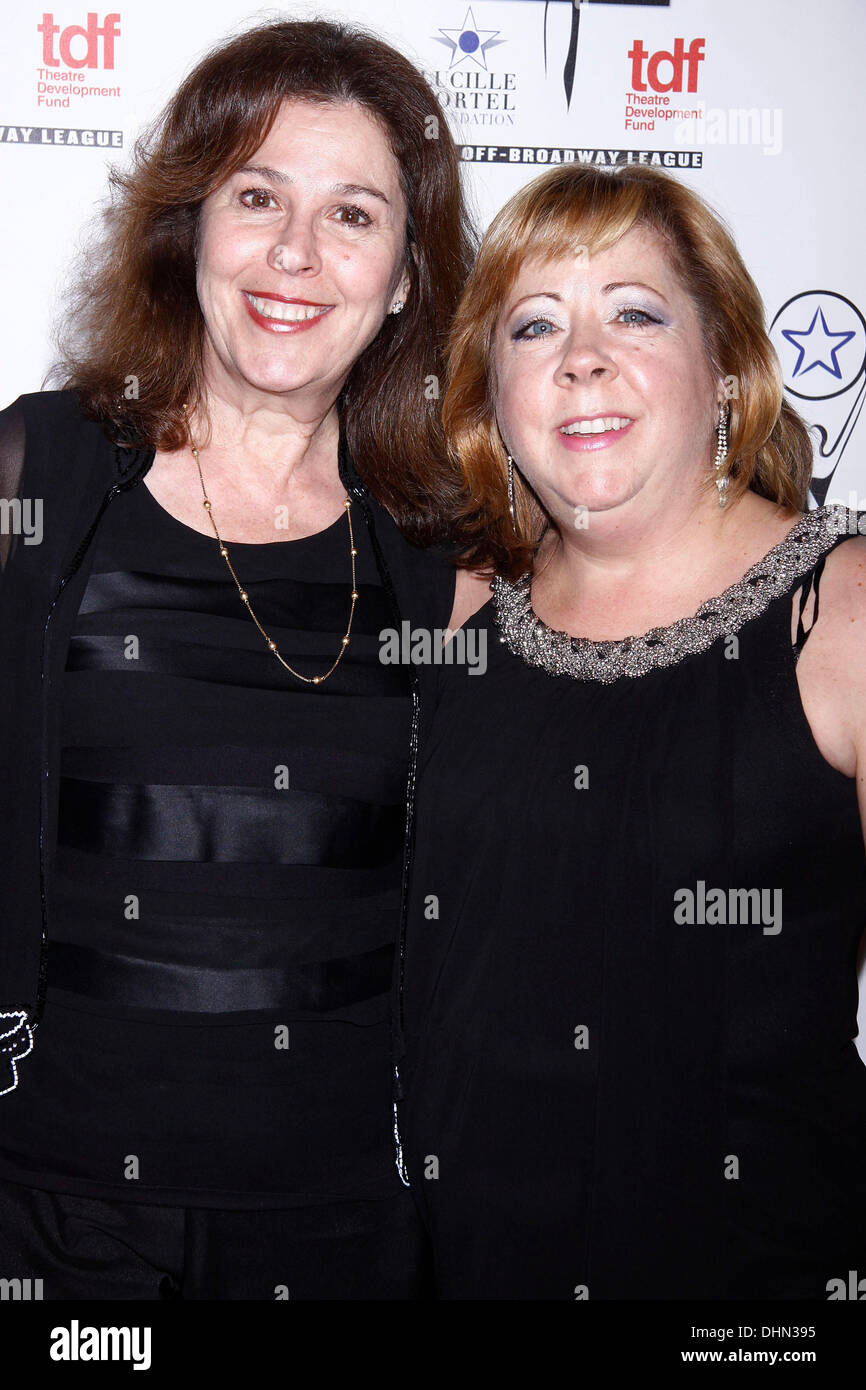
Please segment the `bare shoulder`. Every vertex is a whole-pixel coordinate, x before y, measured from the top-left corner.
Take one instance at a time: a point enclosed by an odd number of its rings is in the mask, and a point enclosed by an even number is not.
[[[827,556],[819,586],[819,615],[803,653],[802,662],[820,666],[834,674],[841,684],[849,685],[859,679],[866,687],[866,536],[853,536],[839,545]],[[807,611],[809,624],[814,617],[813,602]]]
[[[825,630],[832,630],[833,638],[847,649],[855,649],[861,658],[866,662],[866,536],[857,535],[845,540],[828,555],[820,585],[820,614]]]
[[[797,676],[804,708],[820,751],[828,762],[846,775],[859,778],[866,787],[866,537],[854,536],[841,543],[828,555],[819,586],[818,618],[814,619],[814,605],[811,600],[804,615],[808,637],[797,665]],[[791,620],[796,618],[796,601]]]
[[[819,619],[815,626],[815,637],[823,624],[826,630],[819,654],[824,651],[825,669],[830,672],[835,691],[831,698],[841,729],[849,739],[853,756],[844,770],[855,777],[864,839],[866,843],[866,536],[850,537],[829,555],[820,592]],[[808,654],[808,642],[803,655]]]
[[[459,628],[491,598],[491,574],[464,569],[460,569],[457,574],[454,603],[448,629],[453,632]]]

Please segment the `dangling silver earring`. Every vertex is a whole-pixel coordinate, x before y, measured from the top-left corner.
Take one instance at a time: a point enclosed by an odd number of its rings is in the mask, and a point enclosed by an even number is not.
[[[725,404],[720,407],[719,420],[717,428],[717,448],[714,463],[720,508],[724,508],[726,504],[726,494],[730,484],[729,476],[723,476],[720,471],[728,451],[728,435],[727,431],[729,407]]]
[[[509,509],[513,527],[516,532],[515,500],[514,495],[514,461],[510,453],[507,457],[508,473],[508,487]]]

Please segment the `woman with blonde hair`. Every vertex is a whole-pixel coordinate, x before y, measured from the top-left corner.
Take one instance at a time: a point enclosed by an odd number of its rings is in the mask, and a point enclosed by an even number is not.
[[[857,951],[866,918],[866,543],[843,508],[806,509],[811,455],[808,431],[785,401],[757,289],[721,219],[675,178],[641,167],[606,172],[572,165],[544,173],[504,206],[488,231],[453,325],[444,422],[465,490],[458,516],[466,564],[492,572],[492,594],[471,620],[490,652],[483,679],[456,665],[439,669],[437,715],[421,751],[399,1002],[402,1099],[397,1109],[407,1173],[432,1237],[438,1297],[485,1299],[824,1298],[849,1269],[866,1268],[866,1068],[857,1053]]]

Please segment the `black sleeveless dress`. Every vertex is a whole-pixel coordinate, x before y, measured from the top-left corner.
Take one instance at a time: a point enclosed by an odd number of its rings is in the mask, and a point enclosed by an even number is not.
[[[389,1005],[399,905],[410,714],[406,667],[381,664],[378,633],[393,622],[364,521],[354,516],[358,599],[350,644],[338,668],[319,689],[301,683],[279,666],[242,604],[214,539],[176,521],[142,484],[115,498],[96,534],[93,566],[76,621],[62,689],[63,745],[46,1008],[25,1084],[3,1098],[0,1178],[44,1189],[110,1201],[220,1208],[274,1208],[400,1196],[403,1191],[393,1160]],[[351,604],[349,533],[345,513],[330,528],[302,540],[229,545],[230,556],[261,621],[287,660],[308,676],[326,671],[339,651]]]
[[[449,1299],[828,1298],[828,1281],[866,1274],[866,1069],[857,1052],[857,952],[866,922],[866,859],[854,783],[824,761],[811,735],[798,692],[790,626],[794,591],[817,586],[826,554],[857,526],[846,511],[827,507],[809,515],[742,580],[686,622],[620,643],[559,640],[533,618],[524,586],[495,581],[493,599],[471,620],[488,646],[484,676],[456,664],[438,669],[439,705],[421,760],[403,986],[405,1098],[399,1109],[409,1179],[433,1240],[439,1297]]]

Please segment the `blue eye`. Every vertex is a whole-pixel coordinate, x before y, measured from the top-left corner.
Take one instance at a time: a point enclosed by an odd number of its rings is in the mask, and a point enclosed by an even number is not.
[[[633,306],[619,311],[618,317],[628,326],[640,328],[645,327],[647,323],[654,323],[658,324],[662,321],[644,310]],[[633,318],[630,322],[626,321],[626,316],[638,316],[639,321]]]
[[[550,335],[554,330],[554,325],[544,317],[539,316],[526,322],[512,334],[512,340],[528,340]],[[535,333],[528,330],[536,328],[549,330],[548,331]]]

